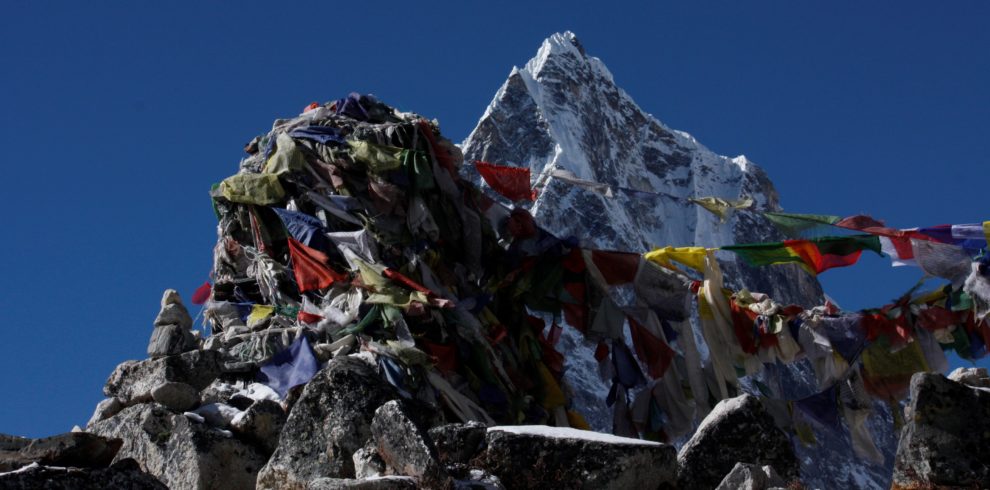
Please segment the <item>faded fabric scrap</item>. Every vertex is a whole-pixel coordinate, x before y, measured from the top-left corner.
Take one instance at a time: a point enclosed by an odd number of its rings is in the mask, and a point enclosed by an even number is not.
[[[801,399],[795,401],[794,406],[802,411],[805,415],[821,424],[828,429],[839,429],[838,396],[838,390],[837,385],[832,385],[831,387],[817,394]]]
[[[220,183],[220,191],[224,198],[232,202],[245,204],[268,205],[278,203],[284,198],[285,192],[276,175],[270,174],[257,174],[245,173],[231,176]]]
[[[720,222],[725,222],[729,214],[733,210],[747,209],[753,206],[754,202],[753,198],[747,197],[736,200],[728,200],[716,197],[703,197],[701,198],[690,198],[689,200],[719,217]]]
[[[347,279],[346,275],[336,272],[327,265],[328,258],[324,253],[308,247],[291,237],[288,240],[290,254],[292,261],[292,267],[299,291],[304,292],[328,287],[337,281],[343,281]]]
[[[919,342],[912,342],[895,352],[890,352],[890,344],[881,340],[870,345],[862,354],[862,373],[865,387],[869,393],[884,400],[900,400],[908,395],[911,376],[918,372],[927,372],[929,368]]]
[[[379,173],[397,169],[401,167],[403,162],[403,154],[406,150],[401,148],[383,145],[379,145],[365,141],[357,140],[359,141],[348,141],[351,151],[352,158],[356,161],[363,163],[373,172]]]
[[[261,366],[258,377],[260,382],[267,385],[277,392],[281,398],[285,399],[288,392],[291,388],[308,383],[319,370],[319,364],[306,337],[300,333],[292,344],[287,348],[276,354],[267,362]]]
[[[640,360],[646,365],[649,375],[655,379],[663,377],[674,357],[674,352],[663,338],[659,323],[656,319],[655,315],[649,314],[648,322],[658,330],[652,331],[639,322],[631,314],[627,317],[629,322],[631,335],[635,351]]]
[[[550,176],[560,181],[575,185],[608,198],[613,198],[614,194],[611,187],[607,184],[597,182],[578,178],[573,172],[560,168],[556,168],[550,171]]]
[[[963,284],[971,269],[972,258],[970,253],[958,246],[931,241],[912,240],[914,258],[921,269],[930,276],[944,278],[952,282],[954,286],[958,287]]]
[[[307,165],[305,158],[301,151],[297,147],[295,141],[288,135],[284,133],[280,133],[276,138],[277,149],[270,157],[267,161],[264,167],[264,173],[279,175],[303,170]]]
[[[802,233],[809,230],[832,225],[840,221],[840,216],[822,215],[766,212],[762,214],[783,233],[787,236],[794,237],[802,236]]]
[[[340,145],[346,145],[347,141],[340,133],[339,129],[328,126],[313,125],[294,129],[287,134],[294,139],[308,139],[325,145],[329,143],[334,143]]]
[[[526,167],[517,167],[497,165],[480,161],[475,161],[475,167],[487,184],[494,190],[503,196],[514,202],[524,200],[535,201],[536,193],[530,189],[530,169]]]
[[[691,292],[688,287],[689,279],[673,271],[661,267],[647,260],[641,260],[634,281],[634,290],[638,298],[664,318],[675,321],[685,320],[690,317]]]
[[[597,267],[605,281],[609,285],[617,285],[629,283],[634,281],[639,267],[640,255],[633,253],[592,250],[591,257],[593,264]]]

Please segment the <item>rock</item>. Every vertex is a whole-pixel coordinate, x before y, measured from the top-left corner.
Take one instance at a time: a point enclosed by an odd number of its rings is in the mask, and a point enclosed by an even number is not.
[[[386,465],[379,454],[375,445],[371,444],[359,449],[353,454],[352,459],[354,465],[356,478],[360,479],[364,479],[376,477],[384,475],[386,471]]]
[[[677,476],[675,449],[671,445],[620,437],[575,429],[540,426],[507,426],[488,428],[486,438],[487,450],[474,461],[483,469],[496,476],[506,488],[521,489],[563,488],[612,489],[647,488],[672,488]]]
[[[195,338],[190,330],[179,325],[168,324],[166,325],[156,326],[153,331],[147,349],[147,353],[149,357],[154,358],[181,354],[196,349],[197,345]]]
[[[214,403],[227,403],[232,396],[242,390],[239,387],[224,380],[220,379],[215,379],[206,387],[200,391],[201,403],[205,404]]]
[[[990,375],[987,368],[979,367],[967,368],[961,367],[956,369],[949,374],[948,379],[963,384],[974,387],[990,388]]]
[[[910,417],[902,430],[895,458],[892,489],[939,488],[990,488],[990,390],[968,386],[934,373],[917,373],[911,379]],[[965,380],[969,376],[957,376]]]
[[[258,471],[265,464],[266,456],[253,446],[230,437],[228,433],[190,420],[185,416],[171,413],[164,407],[152,404],[142,404],[126,408],[114,417],[95,423],[91,429],[95,433],[108,437],[120,438],[125,442],[116,456],[116,462],[129,457],[135,459],[145,471],[156,477],[170,489],[239,489],[254,488]]]
[[[445,479],[439,463],[437,450],[429,436],[427,431],[409,416],[397,400],[393,400],[384,404],[376,410],[371,426],[372,433],[377,443],[378,452],[388,469],[394,474],[414,477],[424,482],[439,482]]]
[[[786,434],[778,428],[759,400],[751,395],[745,394],[734,398],[722,400],[702,422],[692,437],[682,448],[678,457],[678,487],[685,489],[708,489],[716,487],[734,467],[739,462],[761,465],[769,465],[778,471],[785,480],[792,481],[799,477],[799,463],[790,440]]]
[[[161,309],[154,322],[155,327],[170,325],[176,325],[187,332],[192,329],[192,319],[182,302],[178,294],[175,290],[169,289],[164,292],[161,302]]]
[[[4,434],[0,434],[0,451],[16,451],[30,444],[32,440],[24,437]]]
[[[299,399],[293,407],[283,428],[278,447],[258,477],[258,488],[303,489],[309,481],[322,477],[349,478],[354,476],[352,455],[371,437],[371,421],[377,408],[397,396],[393,388],[383,380],[372,366],[357,357],[345,356],[332,359],[305,387]]]
[[[202,390],[220,375],[220,367],[221,353],[214,351],[202,351],[196,350],[179,355],[141,361],[127,361],[119,365],[108,379],[104,389],[104,394],[109,397],[117,397],[125,406],[152,401],[151,390],[166,382],[182,382],[188,384],[197,390]]]
[[[17,471],[0,474],[0,487],[11,490],[33,490],[41,488],[48,490],[94,490],[117,489],[142,490],[169,490],[157,478],[142,471],[138,463],[131,459],[124,459],[107,468],[91,469],[48,467],[34,464]]]
[[[68,466],[88,468],[99,468],[109,466],[123,443],[118,439],[108,439],[88,432],[70,432],[54,436],[32,440],[18,449],[0,451],[0,471],[10,471],[32,463],[53,466]],[[18,441],[16,445],[21,445],[25,441]]]
[[[777,473],[771,466],[761,466],[744,463],[737,463],[715,490],[765,490],[775,487],[783,487],[788,484]]]
[[[120,412],[124,407],[120,400],[114,397],[103,399],[97,406],[86,427],[88,427],[97,422],[108,418]]]
[[[430,429],[429,434],[437,449],[440,460],[443,465],[460,464],[466,464],[484,449],[484,444],[487,432],[486,425],[474,421],[463,424],[447,424]]]
[[[154,401],[163,405],[174,412],[184,412],[196,407],[199,403],[199,395],[198,390],[185,383],[179,382],[167,382],[158,386],[152,390],[151,395]]]
[[[279,403],[271,400],[259,400],[250,405],[242,414],[234,418],[231,423],[231,429],[245,438],[261,446],[267,454],[273,453],[278,445],[280,433],[286,421],[287,416]]]
[[[400,490],[415,489],[420,488],[412,477],[395,476],[380,477],[367,479],[350,479],[328,478],[321,478],[311,481],[305,488],[308,490]]]

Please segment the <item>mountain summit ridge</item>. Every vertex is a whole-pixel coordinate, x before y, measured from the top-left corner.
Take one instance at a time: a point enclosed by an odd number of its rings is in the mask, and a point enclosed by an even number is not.
[[[638,106],[618,84],[601,59],[588,55],[577,36],[568,31],[551,35],[523,67],[513,67],[470,135],[460,144],[466,161],[478,160],[530,168],[538,197],[529,208],[542,226],[560,237],[583,237],[588,247],[638,252],[664,246],[714,246],[773,241],[785,238],[761,214],[742,211],[735,213],[724,222],[688,199],[711,196],[729,199],[752,197],[755,211],[781,211],[780,196],[765,170],[742,154],[731,158],[714,153],[687,132],[672,129]],[[889,412],[881,406],[869,422],[887,463],[881,467],[854,460],[845,431],[819,434],[819,445],[799,448],[804,482],[813,488],[888,488],[896,441]],[[821,305],[825,297],[817,280],[792,264],[752,269],[729,253],[717,252],[727,287],[767,293],[781,304]],[[611,412],[603,403],[609,387],[599,377],[590,346],[570,329],[565,329],[561,350],[568,351],[567,383],[576,388],[575,402],[597,430],[608,431],[612,423]],[[802,362],[783,368],[785,398],[797,399],[818,391],[810,365]],[[569,171],[576,178],[608,186],[611,192],[606,193],[559,178],[554,172]],[[461,174],[483,187],[487,187],[471,164],[463,166]],[[706,358],[704,343],[695,328],[695,337]]]

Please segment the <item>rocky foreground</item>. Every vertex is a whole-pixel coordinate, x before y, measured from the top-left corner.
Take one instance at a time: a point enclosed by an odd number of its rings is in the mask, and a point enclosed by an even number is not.
[[[792,439],[778,429],[758,398],[747,395],[721,401],[678,452],[670,445],[567,428],[444,423],[436,414],[403,397],[378,372],[378,366],[361,354],[333,357],[301,391],[282,401],[245,377],[244,366],[225,362],[217,351],[197,349],[119,365],[103,388],[108,398],[100,403],[86,429],[36,440],[0,435],[0,488],[115,488],[232,489],[581,488],[646,488],[727,489],[802,488]],[[948,378],[935,374],[915,374],[898,452],[893,488],[990,488],[990,378],[985,369],[959,369]]]

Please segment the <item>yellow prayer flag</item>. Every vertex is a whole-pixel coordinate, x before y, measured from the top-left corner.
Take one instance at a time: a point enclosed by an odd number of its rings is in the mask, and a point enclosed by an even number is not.
[[[680,271],[672,262],[677,262],[700,272],[704,272],[704,261],[708,250],[704,247],[680,247],[676,248],[667,246],[669,247],[659,248],[644,254],[645,259],[663,267],[677,271]]]
[[[263,305],[254,305],[247,319],[247,323],[251,325],[263,320],[273,314],[275,310],[275,306]]]

